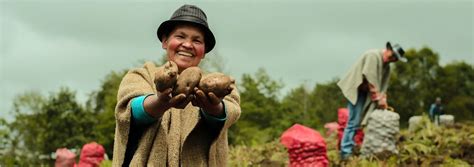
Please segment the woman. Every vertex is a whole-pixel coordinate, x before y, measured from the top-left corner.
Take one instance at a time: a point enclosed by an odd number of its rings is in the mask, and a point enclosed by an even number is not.
[[[228,148],[227,137],[227,129],[240,117],[240,98],[235,85],[231,84],[232,90],[230,94],[220,98],[211,92],[207,94],[197,88],[189,95],[182,94],[171,96],[172,88],[157,92],[154,81],[155,73],[159,70],[156,65],[148,61],[142,68],[132,69],[124,77],[119,88],[117,97],[118,101],[116,108],[116,127],[113,160],[113,166],[197,166],[226,166]],[[190,67],[198,66],[207,53],[212,50],[215,44],[215,39],[208,25],[205,13],[198,7],[191,5],[183,5],[173,13],[170,19],[160,24],[157,35],[162,43],[162,48],[166,50],[167,59],[177,64],[179,73]]]

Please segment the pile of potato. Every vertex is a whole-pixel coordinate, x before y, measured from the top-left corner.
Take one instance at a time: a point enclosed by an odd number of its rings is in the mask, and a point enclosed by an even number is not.
[[[301,143],[296,143],[289,149],[288,150],[290,162],[290,166],[292,167],[307,166],[317,166],[319,167],[328,166],[329,163],[328,160],[326,153],[327,152],[326,147],[323,143],[309,142],[305,142]]]
[[[211,73],[203,76],[200,67],[190,67],[184,70],[179,74],[177,64],[171,61],[169,61],[162,66],[161,66],[155,74],[155,80],[156,88],[159,92],[165,90],[169,88],[173,88],[172,96],[175,96],[179,94],[183,93],[187,96],[194,93],[194,88],[197,87],[206,93],[212,92],[218,97],[223,97],[229,94],[232,90],[231,86],[235,81],[228,76],[221,73]]]
[[[296,124],[284,131],[280,138],[280,142],[286,147],[289,155],[289,167],[311,166],[322,167],[326,167],[330,164],[327,156],[327,152],[326,143],[323,138],[318,131],[315,130],[300,124]]]

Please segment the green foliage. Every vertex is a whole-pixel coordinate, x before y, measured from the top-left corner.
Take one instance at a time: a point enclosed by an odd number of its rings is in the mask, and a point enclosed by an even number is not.
[[[100,163],[100,167],[112,167],[112,161],[110,160],[104,160]]]
[[[337,109],[343,107],[347,107],[347,102],[344,97],[342,93],[337,85],[338,80],[334,80],[324,84],[316,84],[315,88],[311,94],[311,100],[312,104],[311,108],[314,108],[314,114],[310,114],[310,119],[312,115],[314,120],[319,119],[320,123],[313,125],[323,129],[323,125],[328,122],[337,121]]]
[[[428,112],[430,105],[434,102],[436,97],[442,97],[442,104],[448,104],[445,108],[445,113],[455,115],[457,120],[472,120],[474,117],[473,107],[474,101],[474,67],[464,62],[454,62],[444,66],[439,65],[439,55],[429,48],[425,47],[419,50],[410,49],[405,53],[408,59],[407,63],[397,62],[391,76],[390,85],[388,89],[388,103],[396,109],[400,114],[401,126],[406,126],[409,118],[414,115],[420,115]]]
[[[404,166],[469,166],[474,164],[474,124],[459,123],[448,127],[438,127],[431,123],[425,115],[421,123],[422,127],[414,131],[402,130],[401,135],[397,144],[399,149],[399,155],[393,155],[387,159],[365,158],[354,156],[344,162],[339,159],[339,150],[336,149],[337,140],[335,135],[329,136],[325,138],[327,145],[327,154],[330,161],[330,166],[368,167],[389,166],[387,167]],[[252,146],[240,145],[230,147],[230,166],[287,166],[289,161],[287,150],[276,139],[270,142]]]
[[[419,115],[422,113],[427,112],[429,106],[437,96],[441,96],[443,92],[437,90],[438,86],[436,85],[435,80],[441,68],[438,63],[439,55],[428,48],[423,48],[418,51],[411,49],[406,52],[406,56],[409,62],[405,63],[399,62],[395,63],[395,68],[392,72],[391,76],[390,85],[388,89],[388,103],[398,111],[399,111],[403,126],[405,126],[408,119],[414,115]],[[409,100],[407,100],[409,96]]]
[[[123,77],[126,73],[125,69],[124,71],[120,72],[113,72],[107,75],[102,82],[100,89],[92,93],[90,99],[87,103],[88,107],[93,109],[94,113],[97,115],[96,118],[97,123],[94,128],[94,134],[96,138],[96,142],[104,146],[107,154],[111,157],[113,157],[113,150],[115,127],[115,108],[117,101],[117,94],[120,83]]]
[[[449,167],[468,167],[473,166],[468,163],[462,160],[458,159],[453,159],[448,157],[448,158],[445,159],[442,165],[442,166]]]
[[[304,125],[318,129],[321,129],[325,123],[335,121],[337,120],[337,109],[341,107],[345,107],[346,103],[344,99],[342,94],[337,85],[337,80],[334,80],[327,83],[321,84],[316,84],[312,92],[308,92],[303,85],[292,90],[290,92],[282,101],[282,108],[285,115],[284,119],[287,121],[283,125],[287,128],[296,123],[304,124]]]
[[[310,98],[311,98],[309,93],[303,85],[302,85],[290,91],[286,97],[282,101],[282,113],[285,116],[282,116],[282,120],[281,125],[282,123],[281,131],[283,132],[284,128],[289,128],[295,123],[307,125],[309,123],[315,122],[319,122],[319,119],[313,120],[306,118],[310,115],[313,115],[314,108],[311,107],[313,103]]]
[[[254,77],[247,74],[243,75],[240,89],[241,95],[241,108],[242,112],[239,121],[233,126],[231,128],[229,132],[229,140],[231,144],[246,144],[267,142],[279,135],[278,129],[272,128],[274,124],[278,124],[276,120],[280,119],[282,115],[279,111],[279,102],[277,98],[278,93],[282,87],[282,84],[271,79],[263,69],[259,69]]]
[[[336,79],[326,84],[316,84],[315,88],[310,92],[302,85],[292,90],[281,101],[277,96],[283,84],[270,78],[263,69],[259,69],[254,76],[243,74],[241,85],[241,105],[242,113],[240,118],[236,125],[231,128],[229,136],[231,144],[255,144],[268,142],[279,137],[284,130],[292,126],[293,124],[298,123],[318,129],[321,129],[326,122],[336,121],[337,116],[337,109],[345,105],[345,101],[336,84]]]
[[[9,133],[10,133],[8,127],[8,123],[5,119],[1,118],[0,119],[0,150],[2,150],[6,149],[8,143]]]
[[[93,113],[88,111],[84,107],[77,103],[74,92],[67,88],[62,88],[57,92],[52,94],[48,97],[44,97],[40,94],[35,92],[30,92],[17,96],[14,105],[14,116],[15,120],[9,125],[13,135],[10,149],[8,156],[14,157],[13,164],[22,166],[22,164],[35,165],[52,163],[48,158],[51,153],[62,147],[71,148],[79,148],[84,144],[95,138],[91,127],[96,123]]]
[[[9,124],[5,119],[1,118],[0,119],[0,165],[10,166],[14,166],[15,164],[15,157],[13,153],[14,153],[15,149],[13,148],[8,149],[10,148],[8,147],[12,145],[12,143],[18,141],[14,139],[13,139],[9,128]]]
[[[288,160],[288,155],[284,146],[280,144],[277,140],[275,140],[270,142],[261,144],[262,145],[257,145],[252,147],[244,145],[240,145],[234,146],[230,148],[229,157],[230,161],[228,166],[273,166],[279,166],[283,167],[288,165],[287,158]]]
[[[472,159],[474,155],[472,148],[474,148],[474,137],[471,135],[474,134],[474,126],[470,125],[457,123],[452,126],[444,127],[440,127],[436,126],[430,121],[426,115],[424,115],[421,121],[421,126],[413,131],[401,131],[401,137],[402,141],[399,145],[400,155],[400,163],[407,164],[421,165],[425,164],[430,165],[437,165],[446,163],[450,164],[455,163],[460,163],[462,160],[470,163],[474,163]]]
[[[442,96],[443,100],[442,100],[445,105],[445,113],[454,115],[456,119],[461,121],[474,120],[474,66],[463,62],[454,62],[444,66],[436,82],[440,85],[438,89],[443,92]]]
[[[474,120],[474,96],[465,96],[459,95],[449,100],[450,102],[446,105],[445,110],[447,111],[446,113],[454,115],[457,120],[461,121]]]

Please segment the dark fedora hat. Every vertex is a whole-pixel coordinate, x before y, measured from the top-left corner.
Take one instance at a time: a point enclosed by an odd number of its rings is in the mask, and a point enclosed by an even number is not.
[[[386,44],[386,48],[392,50],[394,55],[398,58],[397,59],[403,62],[407,62],[406,56],[405,58],[404,56],[405,52],[402,47],[398,44],[396,44],[392,46],[390,42],[387,42]]]
[[[162,43],[162,35],[169,35],[173,29],[176,25],[186,23],[195,25],[201,28],[204,32],[205,52],[207,53],[213,49],[216,43],[215,38],[213,34],[209,28],[206,15],[199,7],[192,5],[183,5],[175,11],[169,20],[162,22],[157,31],[157,36]]]

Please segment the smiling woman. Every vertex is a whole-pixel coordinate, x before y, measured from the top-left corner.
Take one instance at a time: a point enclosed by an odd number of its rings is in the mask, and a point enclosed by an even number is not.
[[[202,166],[226,166],[228,149],[227,140],[227,129],[240,117],[240,98],[234,83],[229,80],[228,93],[223,96],[217,96],[215,92],[203,91],[197,86],[201,78],[201,70],[197,67],[208,52],[212,50],[215,44],[215,39],[207,23],[207,17],[201,9],[192,5],[184,5],[174,12],[170,20],[164,22],[158,27],[157,35],[162,43],[162,47],[166,52],[167,62],[161,68],[150,62],[146,62],[142,68],[132,69],[124,76],[118,91],[118,100],[116,108],[116,125],[113,166],[144,166],[148,165],[155,166]],[[166,83],[166,86],[159,84]]]
[[[199,64],[204,57],[205,48],[204,37],[202,32],[199,28],[194,26],[190,24],[183,24],[175,27],[173,31],[167,36],[163,36],[162,45],[163,49],[165,49],[169,60],[175,62],[178,66],[180,72],[189,67],[196,66]]]

